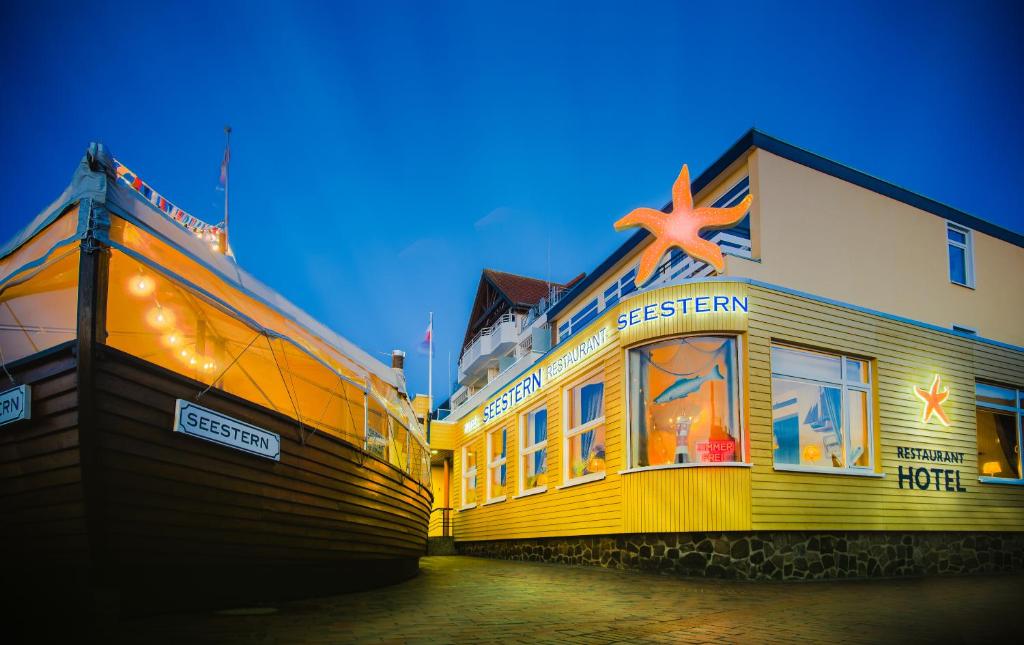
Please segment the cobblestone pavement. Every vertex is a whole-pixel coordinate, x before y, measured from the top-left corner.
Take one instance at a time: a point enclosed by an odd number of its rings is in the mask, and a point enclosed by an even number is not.
[[[122,622],[111,640],[138,643],[170,642],[177,643],[457,643],[472,642],[535,643],[829,642],[874,643],[1012,642],[1024,623],[1024,575],[798,583],[740,582],[673,578],[644,573],[452,556],[422,558],[419,577],[385,589],[227,612],[160,616]]]

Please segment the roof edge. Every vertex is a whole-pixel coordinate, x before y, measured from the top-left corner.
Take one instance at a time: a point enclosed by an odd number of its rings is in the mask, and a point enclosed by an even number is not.
[[[696,195],[752,148],[759,148],[788,160],[847,182],[1015,245],[1024,249],[1024,236],[993,223],[818,154],[796,146],[752,127],[745,133],[691,183],[691,193]],[[549,319],[554,318],[632,250],[646,239],[649,233],[641,229],[635,233],[548,311]],[[671,207],[670,202],[661,210],[665,211]]]

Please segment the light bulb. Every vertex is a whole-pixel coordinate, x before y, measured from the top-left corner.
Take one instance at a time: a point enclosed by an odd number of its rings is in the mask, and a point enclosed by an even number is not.
[[[158,329],[165,329],[171,327],[175,321],[175,316],[172,310],[166,309],[159,304],[147,311],[146,320],[149,325]]]
[[[133,295],[140,297],[145,297],[151,294],[155,289],[155,282],[153,278],[140,272],[138,275],[134,276],[130,279],[128,284],[129,290]]]

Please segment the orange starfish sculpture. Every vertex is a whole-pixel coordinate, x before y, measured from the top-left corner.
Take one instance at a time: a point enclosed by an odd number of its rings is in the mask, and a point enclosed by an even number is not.
[[[694,208],[690,185],[688,167],[684,164],[680,174],[673,186],[673,210],[667,214],[651,208],[637,208],[617,221],[614,226],[617,231],[632,227],[641,226],[649,231],[655,239],[642,254],[636,281],[638,286],[646,282],[652,275],[663,255],[673,247],[678,247],[693,258],[706,262],[721,274],[724,268],[724,259],[718,245],[698,236],[704,230],[727,228],[739,222],[746,214],[752,199],[749,193],[738,205],[727,208],[714,208],[710,207]]]
[[[942,403],[949,397],[949,391],[948,387],[940,392],[941,380],[937,373],[934,377],[930,390],[927,391],[918,387],[914,387],[914,393],[925,403],[921,419],[922,423],[928,423],[932,415],[937,416],[939,420],[944,426],[948,426],[950,422],[945,412],[942,407]]]

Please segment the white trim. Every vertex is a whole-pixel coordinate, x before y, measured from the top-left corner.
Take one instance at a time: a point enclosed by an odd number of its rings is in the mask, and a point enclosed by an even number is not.
[[[547,492],[548,488],[545,485],[544,487],[537,487],[530,489],[524,491],[518,494],[513,496],[513,499],[518,499],[532,496]]]
[[[833,469],[827,467],[802,466],[798,464],[775,464],[773,451],[773,469],[787,471],[832,473],[837,470],[844,473],[848,471],[858,476],[865,476],[859,470],[873,470],[876,465],[875,441],[876,437],[874,404],[876,400],[875,385],[872,375],[873,360],[848,354],[843,351],[831,351],[806,348],[772,340],[769,347],[772,412],[771,432],[774,440],[774,382],[776,378],[813,385],[833,388],[841,390],[842,422],[842,443],[844,460],[849,460],[852,450],[852,429],[850,423],[851,406],[850,401],[850,391],[859,392],[866,394],[867,404],[865,412],[868,435],[866,443],[866,451],[868,458],[868,466],[862,467],[847,465],[841,469]],[[810,378],[789,373],[776,371],[772,357],[772,350],[777,347],[797,353],[803,353],[838,359],[840,366],[840,377],[839,381]],[[848,377],[848,360],[862,363],[865,370],[866,381],[853,380]]]
[[[881,473],[866,469],[858,469],[846,468],[842,469],[817,466],[804,466],[785,464],[773,464],[773,470],[777,471],[822,474],[828,474],[844,476],[853,476],[877,478],[883,478],[886,476],[884,472]]]
[[[465,501],[468,481],[470,477],[476,480],[476,485],[473,486],[474,492],[474,499],[478,499],[478,455],[474,455],[474,465],[472,469],[466,469],[466,458],[467,452],[471,450],[472,443],[468,443],[462,446],[461,461],[460,465],[461,469],[461,481],[460,490],[461,496],[460,501]],[[460,510],[476,507],[476,501],[468,505],[464,504]]]
[[[477,503],[471,503],[473,504],[465,505],[462,506],[457,510],[462,511],[467,511],[473,509],[477,507]]]
[[[563,489],[605,479],[606,477],[606,472],[601,472],[599,473],[591,473],[578,478],[572,479],[563,484],[556,487],[556,489]]]
[[[550,414],[548,418],[545,439],[530,446],[526,447],[526,436],[529,426],[531,416],[543,409],[547,412],[546,402],[535,406],[519,415],[519,431],[517,476],[517,488],[519,492],[518,498],[531,490],[546,490],[546,486],[529,489],[523,489],[526,475],[527,458],[542,450],[546,450],[548,443],[548,437],[550,433]],[[545,475],[549,470],[549,465],[547,459],[548,455],[545,455],[544,470]]]
[[[489,499],[480,506],[486,506],[506,501],[506,497],[507,496],[503,495],[498,497]]]
[[[1018,486],[1024,486],[1024,479],[1017,479],[1001,478],[986,476],[978,476],[979,483]]]
[[[484,436],[485,441],[486,469],[485,500],[484,505],[488,504],[494,501],[503,501],[505,498],[505,494],[496,497],[492,497],[492,474],[494,470],[505,466],[506,478],[503,488],[507,489],[508,468],[507,464],[508,444],[508,425],[501,425],[486,432]],[[492,456],[492,437],[499,432],[504,432],[504,443],[503,447],[506,457],[496,456]]]
[[[629,466],[632,462],[631,422],[632,418],[631,369],[630,355],[632,351],[639,350],[650,345],[681,339],[708,337],[733,339],[734,343],[734,351],[735,377],[737,396],[735,416],[737,431],[737,451],[742,459],[747,459],[746,438],[744,398],[746,394],[745,388],[746,362],[742,333],[709,332],[705,331],[649,340],[649,342],[637,344],[623,348],[624,374],[625,380],[623,384],[625,395],[625,463],[628,467],[621,472],[630,472],[649,469],[656,467],[635,467]],[[668,464],[665,466],[710,465],[719,465],[705,462],[695,462],[691,464]]]
[[[628,469],[618,471],[619,475],[660,470],[667,470],[693,468],[711,468],[716,467],[739,468],[751,468],[754,464],[742,462],[725,462],[715,463],[707,462],[697,463],[668,464],[628,468]]]
[[[975,280],[973,250],[973,230],[959,224],[946,220],[946,234],[945,238],[947,249],[946,257],[947,263],[947,274],[950,283],[959,286],[975,289]],[[954,281],[948,255],[950,246],[964,250],[965,278],[966,283],[962,283]],[[965,236],[965,242],[961,243],[949,239],[949,230],[961,233]]]
[[[569,443],[571,438],[598,427],[605,423],[605,417],[607,386],[603,365],[562,387],[563,413],[562,451],[561,462],[562,481],[566,483],[556,487],[560,489],[575,483],[585,483],[592,480],[586,478],[599,474],[603,477],[607,469],[607,451],[605,457],[606,469],[601,473],[591,473],[578,478],[570,478],[569,473]],[[586,385],[600,382],[602,385],[602,416],[576,427],[570,427],[579,397],[573,396],[573,410],[570,410],[570,397],[574,391]],[[578,416],[582,417],[582,409]],[[604,440],[607,441],[607,432]]]

